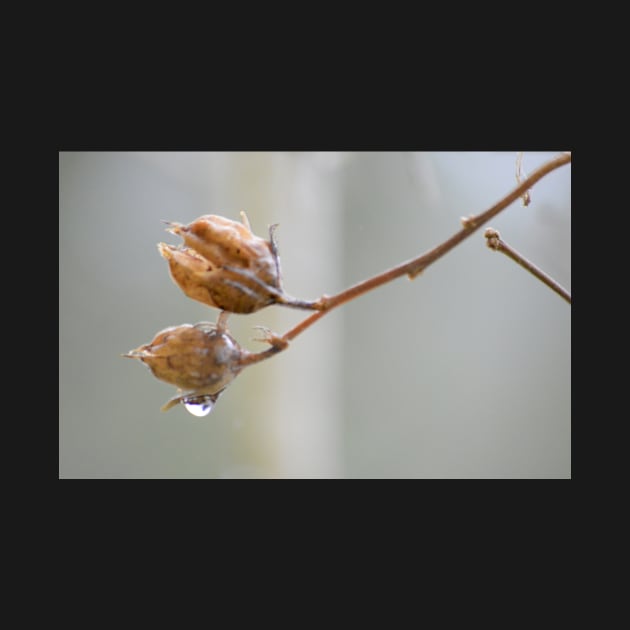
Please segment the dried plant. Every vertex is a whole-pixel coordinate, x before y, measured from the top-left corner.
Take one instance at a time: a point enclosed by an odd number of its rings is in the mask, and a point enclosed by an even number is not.
[[[162,243],[157,244],[161,255],[167,260],[172,279],[188,297],[220,310],[216,324],[207,322],[170,327],[157,333],[152,341],[122,355],[142,361],[157,378],[176,386],[179,392],[161,408],[165,411],[180,403],[195,415],[207,415],[231,381],[246,367],[267,359],[286,349],[292,340],[333,309],[402,276],[414,279],[431,264],[443,256],[518,199],[526,206],[531,202],[531,188],[541,179],[554,170],[571,162],[571,152],[563,152],[525,177],[522,168],[522,153],[518,154],[516,164],[517,187],[482,214],[461,218],[462,229],[430,251],[370,278],[332,296],[325,295],[315,301],[299,300],[288,295],[283,291],[277,245],[274,236],[275,225],[270,227],[268,241],[253,234],[245,213],[241,213],[241,223],[216,215],[205,215],[186,225],[167,221],[168,231],[183,238],[184,244],[178,247]],[[261,326],[261,340],[271,346],[265,351],[253,353],[241,347],[229,333],[227,323],[229,313],[249,314],[274,304],[315,311],[301,322],[281,336]],[[572,297],[560,285],[502,241],[498,232],[489,227],[485,233],[488,248],[503,252],[570,303]]]

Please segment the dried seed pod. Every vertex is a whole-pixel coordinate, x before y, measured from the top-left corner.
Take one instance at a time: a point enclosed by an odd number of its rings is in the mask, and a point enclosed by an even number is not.
[[[271,229],[269,241],[254,235],[251,231],[246,216],[242,212],[243,224],[217,215],[205,215],[186,225],[169,222],[169,231],[182,237],[186,247],[176,247],[162,243],[158,245],[160,253],[168,262],[172,278],[187,296],[213,307],[236,313],[250,313],[278,301],[285,301],[282,290],[278,256]]]
[[[227,331],[225,324],[226,315],[222,313],[216,326],[205,321],[194,325],[186,324],[167,328],[159,332],[150,343],[141,346],[122,356],[139,359],[149,368],[155,377],[176,386],[182,390],[189,390],[185,394],[176,397],[167,403],[163,409],[168,409],[178,403],[207,398],[214,402],[223,389],[236,377],[243,367],[240,363],[241,358],[248,354]]]

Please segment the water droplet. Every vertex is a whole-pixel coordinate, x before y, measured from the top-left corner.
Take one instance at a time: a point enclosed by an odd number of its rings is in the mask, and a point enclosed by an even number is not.
[[[225,388],[214,394],[207,394],[195,396],[189,396],[179,399],[184,405],[188,412],[197,417],[203,417],[208,415],[213,409],[216,402],[225,389]]]
[[[208,415],[213,409],[216,399],[214,396],[200,396],[198,397],[185,399],[183,403],[188,412],[197,417],[203,417]]]

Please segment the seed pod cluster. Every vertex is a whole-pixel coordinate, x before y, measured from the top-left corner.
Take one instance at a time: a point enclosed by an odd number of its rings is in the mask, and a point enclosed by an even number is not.
[[[261,340],[271,344],[271,348],[264,352],[255,354],[243,349],[227,330],[228,313],[252,313],[272,303],[280,303],[299,308],[313,309],[316,304],[291,298],[282,292],[278,255],[271,227],[268,242],[252,233],[245,213],[241,223],[216,215],[205,215],[188,224],[168,223],[169,231],[184,238],[181,246],[158,243],[159,252],[167,260],[172,279],[188,297],[221,310],[216,325],[206,322],[169,327],[157,333],[152,341],[128,352],[122,356],[138,359],[148,367],[156,378],[176,386],[180,392],[161,408],[165,411],[182,402],[193,415],[206,415],[221,393],[245,366],[266,358],[286,347],[287,342],[266,330]]]

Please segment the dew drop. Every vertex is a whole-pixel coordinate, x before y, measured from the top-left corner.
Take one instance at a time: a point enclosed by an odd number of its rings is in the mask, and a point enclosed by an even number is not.
[[[201,396],[193,398],[186,399],[182,402],[189,413],[197,417],[203,417],[208,415],[213,409],[216,399],[213,400],[214,397],[208,396]]]
[[[207,394],[195,396],[188,396],[181,399],[180,402],[183,403],[188,412],[197,417],[203,417],[208,415],[212,411],[215,404],[219,397],[223,392],[225,388],[214,394]]]

